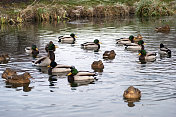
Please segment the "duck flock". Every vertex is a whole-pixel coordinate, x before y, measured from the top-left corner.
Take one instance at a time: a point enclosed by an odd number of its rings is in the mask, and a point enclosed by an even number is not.
[[[72,66],[60,64],[56,63],[55,59],[55,53],[54,53],[57,47],[51,40],[45,47],[45,52],[46,50],[47,55],[40,58],[36,58],[38,57],[39,51],[36,45],[32,45],[31,47],[26,47],[25,49],[26,53],[33,55],[31,56],[38,59],[35,59],[35,61],[32,61],[32,65],[40,67],[47,67],[48,69],[48,75],[52,75],[56,73],[66,73],[68,82],[71,83],[79,81],[90,81],[92,82],[98,79],[96,79],[97,74],[94,72],[85,71],[81,71],[77,70],[75,66]],[[124,46],[126,50],[133,51],[138,51],[139,53],[139,60],[141,64],[148,62],[155,62],[157,53],[151,52],[146,52],[144,45],[145,45],[143,38],[139,33],[136,37],[132,35],[129,36],[129,38],[124,38],[116,39],[116,43],[119,45],[123,45]],[[2,79],[3,77],[6,81],[6,82],[18,84],[23,83],[30,83],[29,77],[31,79],[31,75],[27,72],[23,73],[22,75],[18,75],[15,70],[14,70],[10,68],[6,68],[6,69],[2,74]],[[123,97],[127,99],[140,99],[141,95],[141,91],[138,89],[132,86],[131,85],[128,89],[124,91]],[[101,44],[98,39],[96,39],[92,42],[86,42],[82,44],[81,43],[81,48],[89,50],[93,50],[98,51],[100,48],[100,44]],[[58,37],[58,42],[61,43],[66,43],[71,44],[75,43],[76,39],[76,37],[74,33],[73,33],[69,35],[71,36],[62,36]],[[172,57],[171,56],[171,50],[166,47],[162,42],[160,46],[158,53],[162,56]],[[91,64],[92,69],[100,71],[105,68],[104,67],[103,63],[100,59],[99,61],[95,61]],[[103,55],[104,60],[105,59],[109,59],[111,60],[115,58],[116,54],[114,50],[109,50],[111,51],[105,51]],[[6,62],[10,60],[10,58],[7,54],[3,54],[1,55],[0,56],[0,63],[8,63]],[[155,29],[158,32],[162,32],[171,30],[169,26],[165,26],[163,27],[159,27]]]

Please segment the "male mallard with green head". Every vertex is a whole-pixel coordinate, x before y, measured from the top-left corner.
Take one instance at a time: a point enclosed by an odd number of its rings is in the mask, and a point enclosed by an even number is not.
[[[71,33],[70,36],[62,36],[58,37],[59,41],[57,42],[68,43],[73,44],[75,42],[76,38],[75,34],[73,33]]]
[[[39,51],[36,45],[32,45],[32,47],[26,47],[25,49],[26,53],[31,54],[32,54],[33,57],[36,57],[39,53]]]
[[[134,36],[132,35],[130,35],[129,38],[121,38],[116,40],[116,43],[119,44],[125,44],[134,43]]]
[[[78,81],[91,80],[95,80],[95,77],[93,77],[97,75],[93,72],[83,71],[78,71],[73,65],[71,68],[71,71],[68,75],[68,82],[73,83],[71,82]]]
[[[126,48],[125,46],[125,49],[130,50],[141,50],[143,44],[144,45],[145,44],[143,40],[139,40],[141,41],[138,41],[137,45],[136,43],[125,44]]]
[[[50,66],[51,61],[55,61],[55,56],[54,51],[49,51],[47,56],[42,57],[38,59],[35,61],[34,60],[32,64],[36,66],[40,66],[47,67],[49,64]]]
[[[52,61],[48,67],[48,74],[52,75],[52,73],[58,73],[69,72],[72,70],[70,68],[72,67],[67,65],[58,64],[54,61]]]
[[[171,57],[171,50],[164,46],[165,45],[161,43],[160,46],[159,54],[162,55],[169,55],[167,56]]]
[[[82,44],[81,45],[83,49],[91,49],[96,50],[100,49],[100,43],[98,39],[95,39],[94,42],[86,42]]]

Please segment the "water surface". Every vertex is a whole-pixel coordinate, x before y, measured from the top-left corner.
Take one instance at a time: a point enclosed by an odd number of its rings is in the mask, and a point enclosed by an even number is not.
[[[4,79],[0,78],[0,116],[12,117],[21,116],[31,117],[35,116],[50,117],[56,116],[69,117],[67,116],[73,117],[90,116],[113,117],[117,116],[122,117],[126,116],[129,117],[167,117],[165,116],[175,117],[176,93],[176,55],[175,51],[176,45],[176,27],[175,16],[170,17],[147,19],[130,18],[122,19],[104,19],[82,20],[71,21],[66,23],[62,22],[58,23],[27,24],[15,26],[2,25],[0,32],[0,53],[9,53],[11,60],[6,64],[0,64],[0,76],[6,68],[11,68],[16,70],[20,75],[26,71],[32,75],[31,83],[26,86],[15,86],[7,84]],[[52,41],[60,47],[56,49],[56,62],[61,64],[70,65],[74,65],[79,70],[93,71],[91,65],[93,61],[102,60],[105,67],[102,72],[98,72],[98,80],[90,84],[84,84],[77,87],[70,86],[65,75],[61,76],[56,76],[50,77],[47,73],[45,68],[40,68],[33,66],[31,62],[33,59],[30,55],[26,54],[24,48],[33,44],[37,45],[40,51],[39,57],[47,55],[44,49],[48,41]],[[161,58],[158,54],[155,62],[144,64],[140,64],[138,60],[138,53],[124,50],[124,46],[117,45],[115,39],[125,37],[129,37],[129,35],[141,34],[146,43],[145,47],[147,51],[158,52],[159,44],[163,43],[172,50],[172,58],[166,58],[168,57]],[[141,90],[142,94],[141,100],[137,101],[132,104],[127,102],[123,98],[123,92],[131,85]],[[102,44],[98,52],[90,51],[81,49],[80,44],[89,41],[93,41],[95,39],[99,39]],[[68,35],[73,32],[77,35],[76,44],[66,44],[58,43],[58,37],[61,35]],[[102,56],[105,50],[113,50],[116,52],[116,56],[114,60],[103,60]],[[157,33],[154,31],[155,27],[164,25],[165,24],[169,24],[172,30],[168,33]]]

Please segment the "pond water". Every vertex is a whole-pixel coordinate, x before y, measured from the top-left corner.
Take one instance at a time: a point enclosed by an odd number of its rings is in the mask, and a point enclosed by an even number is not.
[[[32,75],[31,83],[29,85],[21,86],[7,84],[4,79],[0,78],[0,116],[7,117],[15,117],[19,116],[32,117],[36,116],[49,117],[59,116],[64,117],[79,117],[83,116],[86,117],[90,116],[113,117],[118,116],[125,117],[167,117],[165,116],[175,117],[176,113],[175,109],[176,107],[176,27],[175,16],[170,17],[145,19],[132,18],[120,19],[101,19],[79,20],[68,22],[33,24],[24,24],[13,26],[1,25],[0,36],[0,53],[8,53],[11,58],[7,64],[0,64],[0,76],[6,68],[11,68],[16,70],[20,75],[26,71]],[[46,55],[44,48],[49,41],[53,41],[58,47],[55,52],[57,63],[68,65],[74,65],[79,70],[93,71],[91,65],[93,61],[102,60],[104,65],[103,72],[97,72],[98,76],[97,77],[98,80],[93,83],[87,84],[80,84],[76,87],[69,84],[67,80],[67,76],[63,75],[54,76],[50,77],[47,73],[45,68],[34,67],[31,62],[33,59],[30,55],[26,54],[24,48],[33,44],[37,45],[40,52],[39,57]],[[172,57],[170,58],[157,56],[156,61],[144,64],[140,64],[138,58],[138,52],[126,51],[123,46],[117,45],[115,40],[124,37],[129,37],[129,35],[136,35],[141,34],[146,43],[145,47],[147,51],[158,52],[160,42],[163,43],[172,50]],[[129,103],[123,99],[123,92],[131,85],[141,90],[142,96],[140,100],[133,103]],[[80,45],[81,44],[88,41],[92,41],[95,39],[99,39],[102,44],[98,52],[83,50]],[[61,35],[68,35],[73,32],[77,36],[75,44],[68,44],[58,43],[58,37]],[[103,60],[102,56],[105,50],[113,50],[117,53],[115,59],[111,60]],[[169,33],[157,33],[154,31],[155,27],[165,25],[163,24],[168,24],[172,27]]]

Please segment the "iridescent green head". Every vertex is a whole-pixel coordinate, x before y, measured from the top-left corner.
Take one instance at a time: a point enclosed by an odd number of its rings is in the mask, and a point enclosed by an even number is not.
[[[141,50],[140,53],[142,56],[146,56],[146,51],[145,50]]]
[[[142,41],[141,39],[139,42],[138,40],[138,45],[143,45],[144,43],[143,39]]]
[[[72,33],[69,35],[73,38],[75,38],[75,34],[73,33]]]
[[[134,38],[134,37],[135,36],[131,35],[130,34],[129,39],[132,43]]]
[[[68,75],[75,75],[79,72],[78,71],[73,65],[71,68],[71,74]]]
[[[99,44],[99,40],[97,39],[95,39],[94,42],[95,44]]]
[[[37,48],[37,46],[36,45],[32,45],[32,50],[36,50]]]

